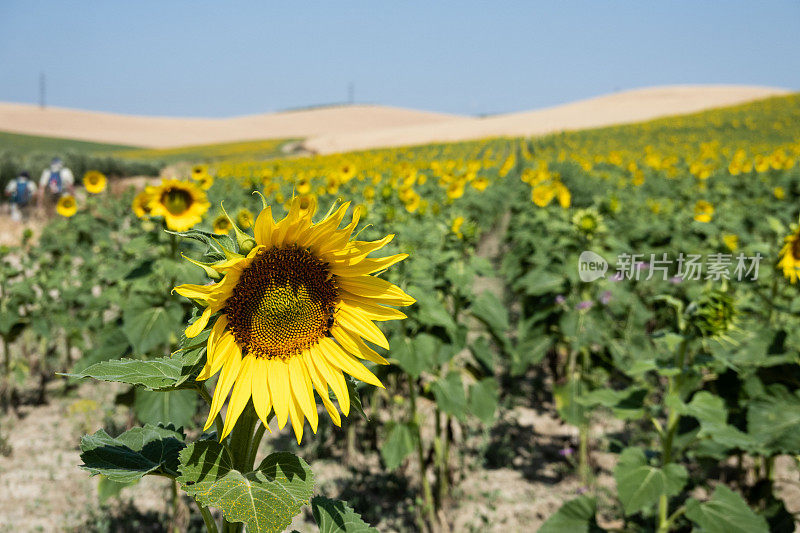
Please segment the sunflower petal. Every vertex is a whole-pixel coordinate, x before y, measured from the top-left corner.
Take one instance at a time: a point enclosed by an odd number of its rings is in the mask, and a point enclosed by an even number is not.
[[[331,401],[328,394],[329,388],[327,384],[320,374],[314,364],[310,351],[306,350],[302,355],[305,365],[314,386],[334,424],[341,427],[341,419],[338,411]]]
[[[377,271],[385,269],[397,263],[406,259],[409,255],[404,253],[381,258],[365,258],[355,264],[351,264],[348,260],[338,263],[334,260],[331,264],[331,272],[335,275],[341,277],[353,277],[371,274]]]
[[[268,380],[272,403],[275,410],[279,428],[281,429],[285,426],[288,419],[291,399],[289,375],[288,365],[282,359],[270,359],[268,362]]]
[[[255,358],[251,355],[247,355],[243,360],[241,367],[232,392],[225,418],[223,432],[220,440],[228,435],[234,427],[236,422],[245,408],[251,397],[252,387],[252,379],[253,375],[252,371]]]
[[[256,358],[253,369],[252,390],[252,397],[255,410],[263,425],[271,432],[268,424],[269,420],[269,415],[272,409],[267,374],[267,360],[263,358]]]
[[[395,285],[383,279],[372,276],[364,275],[366,276],[346,277],[341,277],[337,278],[337,282],[340,288],[354,295],[381,300],[381,304],[404,306],[411,305],[417,301],[407,294],[401,289]]]
[[[304,364],[299,357],[290,357],[288,366],[292,392],[302,413],[310,422],[317,417],[316,405],[314,399],[312,388],[312,384],[303,370]],[[312,429],[316,433],[316,424],[311,423]]]
[[[372,349],[362,340],[360,336],[351,333],[338,325],[334,325],[330,330],[331,334],[338,343],[346,350],[357,357],[368,360],[381,365],[388,365],[389,363],[384,357],[380,355]]]
[[[203,430],[209,429],[213,423],[234,383],[241,367],[241,358],[239,354],[233,353],[226,361],[221,373],[215,389],[208,418]]]
[[[381,388],[385,388],[378,378],[353,356],[347,353],[330,338],[322,338],[319,343],[320,349],[327,359],[329,363],[354,377],[359,380]]]
[[[289,409],[289,415],[292,427],[295,433],[298,444],[301,443],[304,427],[304,419],[302,415],[300,406],[299,406],[296,398],[291,393],[288,405]]]
[[[206,326],[209,320],[212,313],[211,307],[207,307],[199,318],[195,320],[196,321],[186,328],[185,332],[186,338],[193,338],[197,336]]]
[[[370,302],[366,299],[354,298],[348,294],[344,294],[342,298],[341,307],[346,308],[352,313],[357,313],[371,320],[379,321],[398,320],[407,318],[404,313],[396,309],[376,304],[374,301]]]
[[[271,206],[267,206],[261,211],[256,220],[254,230],[255,239],[257,244],[266,246],[268,247],[272,245],[272,234],[275,228],[275,223],[272,214]]]
[[[208,379],[219,371],[227,360],[227,359],[235,354],[237,357],[241,358],[241,350],[235,341],[234,337],[230,331],[226,331],[219,340],[213,349],[213,359],[207,358],[206,363],[197,378],[200,381]]]
[[[335,321],[350,331],[359,335],[369,341],[385,349],[389,350],[389,343],[385,336],[378,327],[367,318],[363,317],[360,313],[355,312],[341,305],[335,314]]]
[[[341,410],[344,415],[348,416],[350,408],[350,399],[345,380],[343,375],[337,367],[329,365],[326,358],[320,350],[319,345],[310,347],[311,354],[315,367],[331,388],[335,394]]]

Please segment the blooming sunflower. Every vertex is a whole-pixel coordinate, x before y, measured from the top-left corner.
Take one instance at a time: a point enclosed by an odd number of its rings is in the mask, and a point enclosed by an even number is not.
[[[150,214],[150,203],[154,195],[155,187],[151,186],[147,186],[144,190],[135,196],[132,205],[132,209],[137,217],[141,218]]]
[[[706,223],[711,221],[714,211],[713,205],[708,202],[704,200],[700,200],[695,203],[694,209],[694,220],[699,222]]]
[[[95,170],[90,170],[83,175],[83,183],[86,190],[90,193],[97,194],[103,192],[107,185],[107,177],[102,173]]]
[[[175,288],[178,293],[205,305],[202,315],[185,330],[188,338],[196,337],[216,314],[208,340],[206,364],[197,379],[205,380],[220,372],[205,429],[211,426],[226,399],[231,394],[220,439],[229,434],[251,398],[255,411],[266,427],[273,408],[280,428],[290,421],[299,443],[302,437],[305,418],[316,433],[318,417],[314,394],[315,390],[334,423],[341,425],[339,413],[329,398],[329,388],[333,391],[345,416],[349,413],[351,403],[343,373],[376,386],[383,386],[376,376],[358,360],[365,359],[378,364],[389,364],[364,341],[389,349],[386,338],[373,322],[406,318],[403,313],[389,306],[406,306],[416,302],[398,287],[372,275],[406,258],[407,253],[380,258],[367,258],[369,254],[390,242],[394,235],[372,242],[349,240],[359,220],[359,210],[355,208],[351,224],[338,229],[349,206],[348,201],[316,225],[312,222],[316,200],[304,209],[302,196],[292,200],[287,217],[276,223],[268,206],[257,216],[251,250],[245,256],[229,252],[227,260],[210,267],[224,277],[213,285],[182,285]],[[234,226],[238,238],[252,239]]]
[[[151,216],[163,216],[169,229],[175,231],[186,231],[196,224],[202,221],[202,216],[210,207],[206,194],[195,185],[191,183],[173,179],[166,179],[157,187],[152,189],[149,205]]]
[[[237,222],[239,226],[243,229],[248,229],[252,227],[254,222],[254,215],[249,209],[243,208],[238,211],[237,216]]]
[[[76,201],[74,197],[70,195],[65,195],[60,197],[57,203],[56,207],[57,213],[67,218],[71,217],[76,214],[77,210],[77,205]]]
[[[212,224],[213,232],[216,234],[227,234],[231,230],[233,226],[227,216],[223,215],[218,215],[214,220]]]
[[[782,269],[784,276],[793,284],[797,282],[800,275],[800,224],[791,234],[784,238],[785,243],[779,253],[780,259],[777,265],[778,268]]]

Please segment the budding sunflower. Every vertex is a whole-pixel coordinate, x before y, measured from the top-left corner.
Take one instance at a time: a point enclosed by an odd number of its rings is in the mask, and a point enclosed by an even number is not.
[[[737,313],[734,297],[727,292],[717,289],[710,289],[705,291],[699,299],[691,304],[686,310],[689,324],[700,336],[705,338],[720,339],[726,337],[728,333],[735,329],[735,321]]]
[[[604,233],[606,229],[603,218],[596,209],[592,207],[578,210],[572,217],[572,223],[579,234],[590,240],[599,234]]]

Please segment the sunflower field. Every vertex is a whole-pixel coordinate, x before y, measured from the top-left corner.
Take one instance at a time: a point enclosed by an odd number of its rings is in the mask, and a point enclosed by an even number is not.
[[[271,531],[621,531],[792,532],[800,518],[800,225],[800,94],[636,124],[525,139],[509,138],[281,159],[279,141],[174,152],[193,158],[183,179],[163,178],[112,195],[113,177],[89,170],[77,195],[60,199],[56,216],[36,235],[27,232],[19,244],[0,248],[0,408],[0,482],[14,456],[14,420],[31,405],[63,400],[82,429],[79,467],[94,478],[105,507],[146,486],[167,503],[154,531],[266,532]],[[69,531],[120,530],[79,520],[63,527]],[[103,389],[111,392],[112,414],[90,398]],[[544,488],[512,495],[519,479]]]

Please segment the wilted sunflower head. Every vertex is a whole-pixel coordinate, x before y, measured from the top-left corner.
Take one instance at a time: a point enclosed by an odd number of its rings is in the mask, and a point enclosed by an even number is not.
[[[204,305],[203,313],[186,330],[186,337],[194,338],[211,323],[205,366],[197,379],[204,380],[220,372],[206,426],[210,428],[229,394],[230,398],[221,439],[228,435],[251,398],[257,415],[266,426],[273,408],[280,428],[290,420],[299,443],[306,418],[315,433],[318,425],[315,390],[335,424],[340,425],[340,414],[329,398],[329,388],[336,395],[342,413],[349,414],[350,400],[344,374],[377,386],[383,386],[378,379],[360,360],[389,364],[365,342],[389,349],[386,338],[373,322],[405,318],[404,314],[390,306],[406,306],[416,301],[398,287],[373,275],[406,258],[407,253],[369,259],[369,254],[389,243],[393,235],[371,242],[350,240],[360,216],[359,210],[354,208],[351,223],[339,230],[350,203],[346,203],[317,223],[313,222],[317,201],[312,197],[294,197],[285,218],[275,223],[270,206],[265,207],[255,221],[253,238],[234,226],[238,242],[246,240],[254,244],[246,255],[228,250],[226,260],[204,266],[223,276],[219,282],[211,285],[180,285],[175,291]]]
[[[175,231],[186,231],[201,221],[203,216],[210,206],[205,193],[192,183],[171,179],[166,179],[158,186],[153,188],[149,204],[151,216],[163,216],[168,229]]]
[[[97,194],[103,192],[107,185],[107,177],[102,173],[95,170],[90,170],[84,174],[83,181],[84,186],[89,193]]]
[[[77,210],[77,203],[74,197],[70,195],[65,195],[60,197],[57,203],[56,208],[57,213],[67,218],[71,217],[76,214]]]

